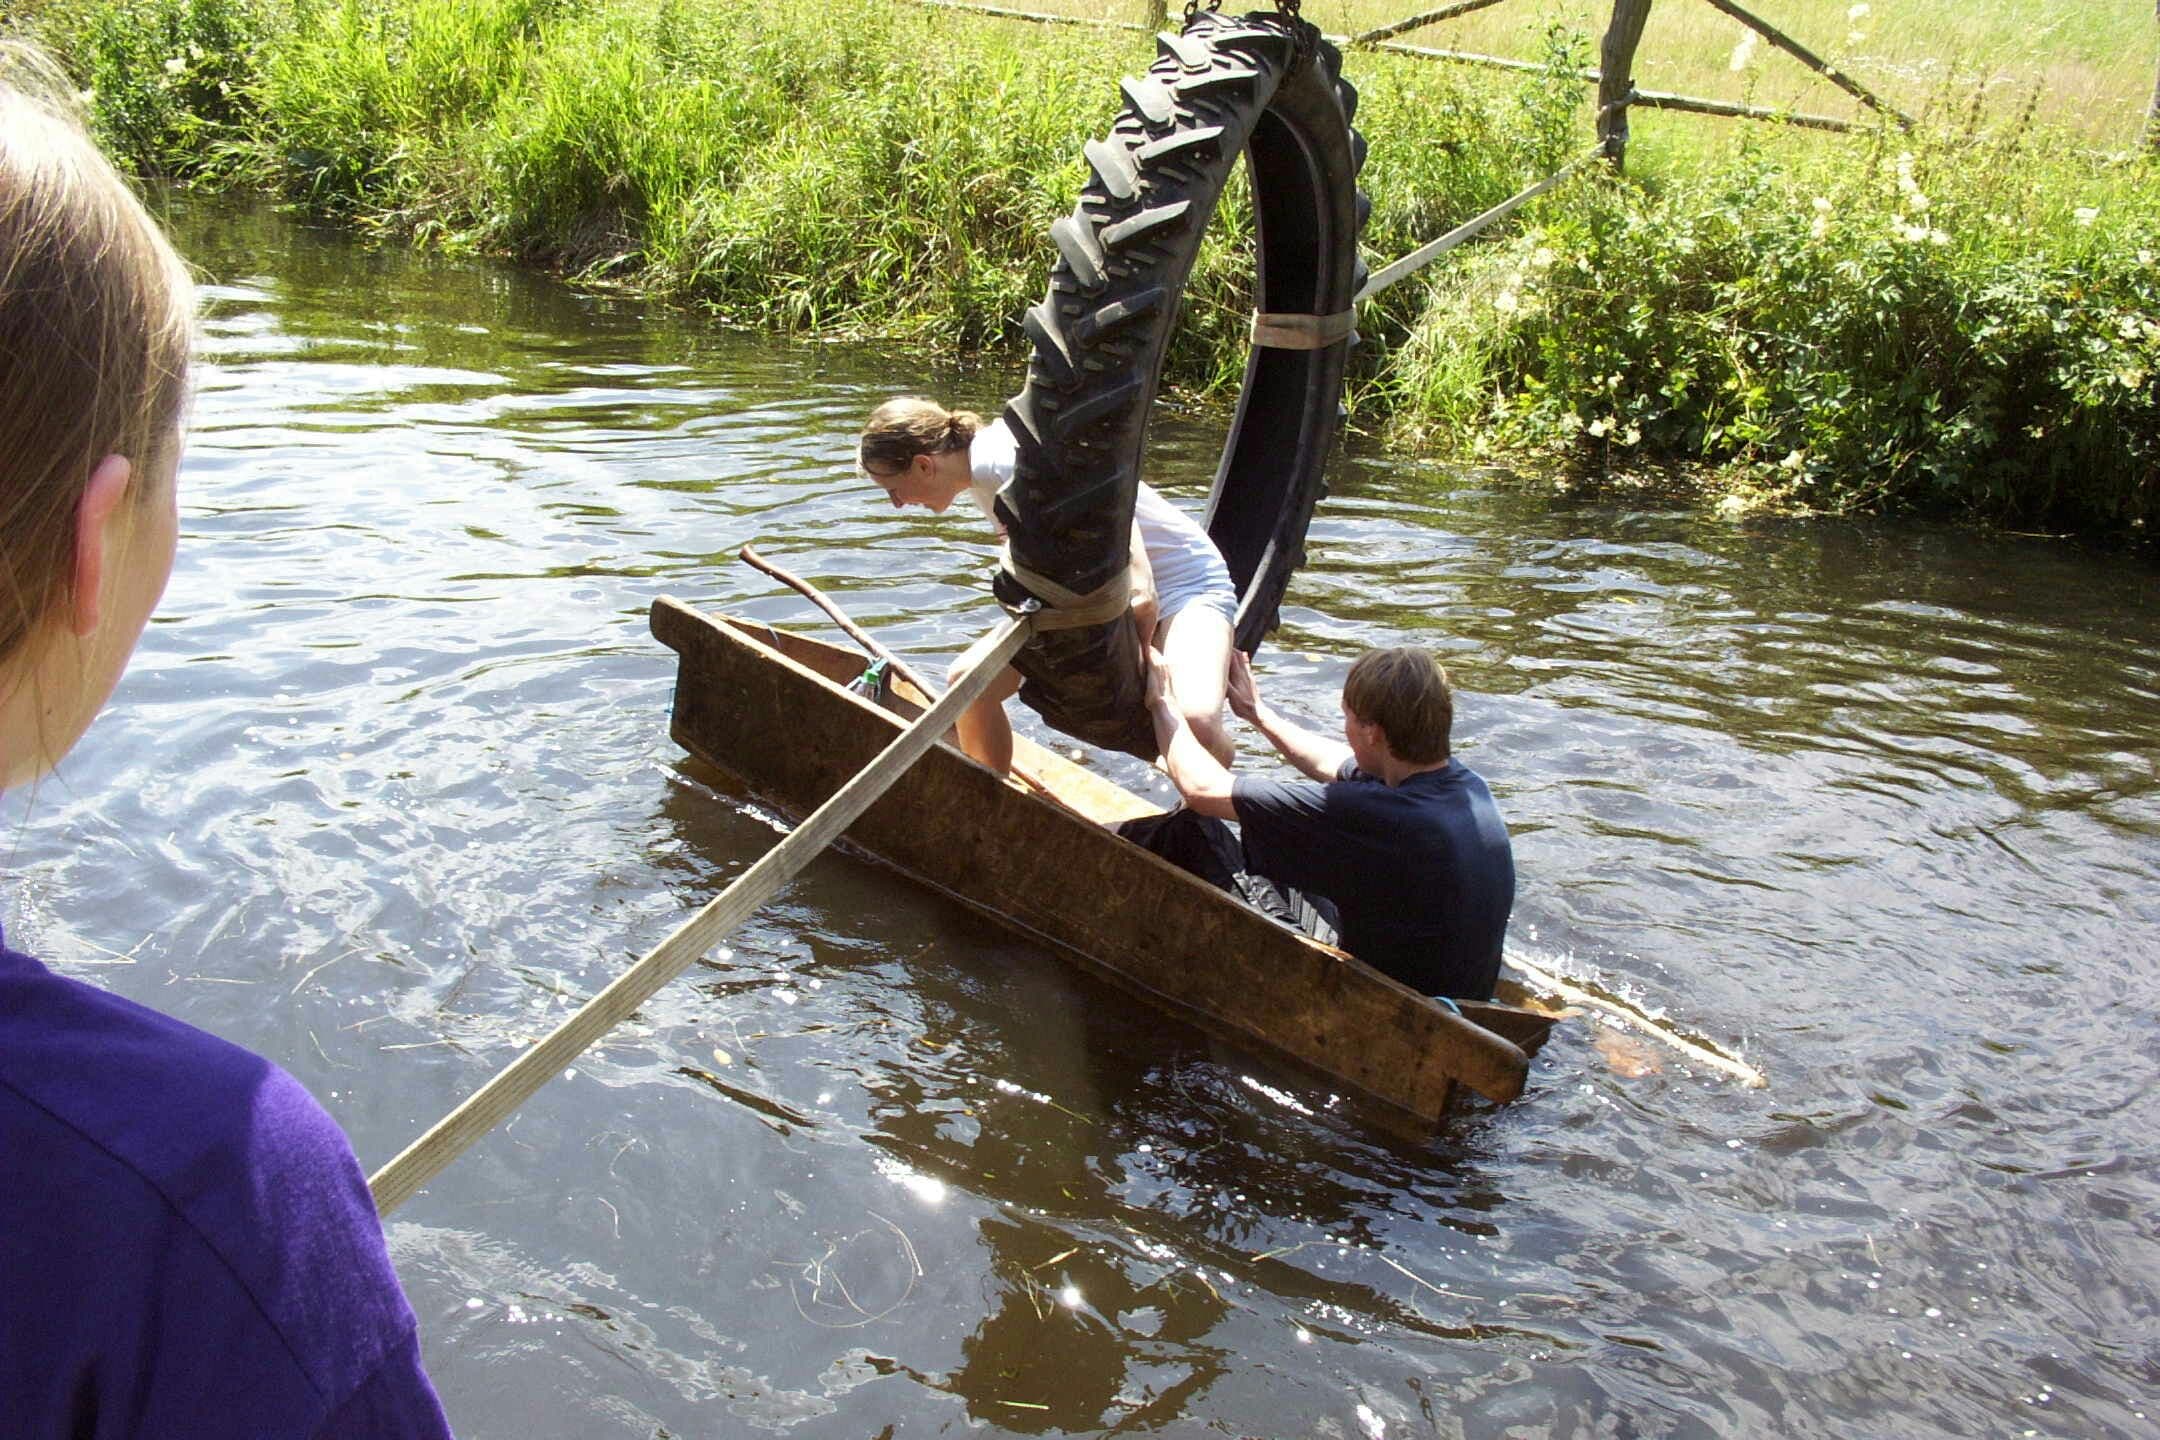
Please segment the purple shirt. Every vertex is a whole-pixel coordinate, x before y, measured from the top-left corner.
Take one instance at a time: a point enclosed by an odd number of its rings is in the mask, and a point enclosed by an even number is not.
[[[420,1363],[415,1319],[395,1277],[363,1176],[342,1132],[298,1082],[270,1062],[152,1010],[57,975],[0,942],[0,1433],[27,1437],[238,1436],[447,1438],[448,1426]]]

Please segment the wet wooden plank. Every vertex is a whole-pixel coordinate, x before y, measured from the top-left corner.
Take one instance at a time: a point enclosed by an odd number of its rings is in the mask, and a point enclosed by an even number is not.
[[[1533,1056],[1541,1049],[1558,1017],[1554,1014],[1513,1004],[1461,1001],[1459,1005],[1465,1017],[1511,1041],[1527,1055]]]
[[[1223,1037],[1325,1076],[1406,1118],[1430,1123],[1443,1113],[1455,1082],[1500,1102],[1520,1094],[1528,1066],[1523,1049],[1342,953],[1310,942],[1067,808],[999,777],[941,743],[848,831],[849,840],[909,874]],[[665,596],[652,606],[652,632],[681,656],[672,733],[684,748],[800,814],[822,802],[882,748],[906,719],[842,688],[863,666],[859,656],[799,636],[710,617]],[[1092,786],[1110,783],[1044,750],[1047,772],[1078,771]]]

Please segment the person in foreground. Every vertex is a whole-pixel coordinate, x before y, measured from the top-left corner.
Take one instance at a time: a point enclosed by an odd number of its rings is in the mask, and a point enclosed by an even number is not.
[[[1328,918],[1345,950],[1423,993],[1458,999],[1491,999],[1516,886],[1511,847],[1504,823],[1483,779],[1450,754],[1453,698],[1445,671],[1427,650],[1406,647],[1366,651],[1351,665],[1342,696],[1344,743],[1318,735],[1281,716],[1262,699],[1247,657],[1234,653],[1226,691],[1230,707],[1308,779],[1284,782],[1235,774],[1194,738],[1167,690],[1173,680],[1157,665],[1150,678],[1149,707],[1166,768],[1186,804],[1165,820],[1130,821],[1120,832],[1220,885],[1247,874],[1299,892]],[[1242,837],[1232,837],[1223,821],[1238,820]]]
[[[0,940],[0,1415],[8,1437],[446,1437],[450,1431],[420,1363],[414,1317],[394,1274],[368,1190],[345,1136],[299,1084],[268,1061],[142,1006],[56,974]],[[62,99],[74,92],[38,51],[0,44],[0,564],[0,788],[34,783],[66,755],[110,696],[171,573],[178,530],[176,476],[192,340],[192,287],[182,264],[138,201],[85,138]]]
[[[1143,482],[1137,487],[1131,553],[1131,607],[1142,645],[1159,648],[1176,680],[1178,702],[1189,727],[1210,751],[1226,762],[1234,752],[1221,716],[1238,599],[1228,566],[1202,527]],[[858,467],[899,507],[920,505],[941,514],[962,494],[968,494],[1003,536],[993,503],[998,490],[1013,478],[1017,444],[1003,420],[986,423],[971,411],[949,411],[932,401],[898,396],[873,411],[859,441]],[[1021,685],[1018,672],[1009,668],[955,726],[963,751],[1002,774],[1011,769],[1012,733],[1003,706]]]

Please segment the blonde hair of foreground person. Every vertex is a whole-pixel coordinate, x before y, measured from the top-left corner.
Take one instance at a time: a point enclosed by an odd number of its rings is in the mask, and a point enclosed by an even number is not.
[[[364,1177],[342,1131],[299,1082],[265,1059],[109,991],[77,981],[0,941],[0,1152],[8,1171],[0,1244],[0,1431],[11,1437],[238,1435],[273,1440],[447,1440],[450,1430],[422,1363],[416,1321],[400,1287]],[[110,696],[170,575],[178,529],[176,481],[191,348],[193,290],[184,267],[147,212],[74,121],[66,82],[37,51],[0,42],[0,785],[37,780],[69,751]]]
[[[0,42],[0,790],[34,779],[51,769],[81,736],[116,684],[170,573],[177,533],[176,472],[192,347],[193,288],[186,269],[139,201],[84,138],[68,109],[72,94],[50,60],[20,43]]]

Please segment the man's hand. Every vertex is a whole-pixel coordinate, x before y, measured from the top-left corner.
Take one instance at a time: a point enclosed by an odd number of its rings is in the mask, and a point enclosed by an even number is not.
[[[1310,778],[1324,783],[1333,779],[1343,763],[1353,757],[1348,745],[1307,730],[1266,706],[1259,694],[1256,678],[1246,655],[1233,649],[1226,677],[1226,699],[1233,713],[1256,728],[1282,756]]]
[[[1256,724],[1260,703],[1255,676],[1245,653],[1233,649],[1226,677],[1226,699],[1233,714],[1248,723]]]

